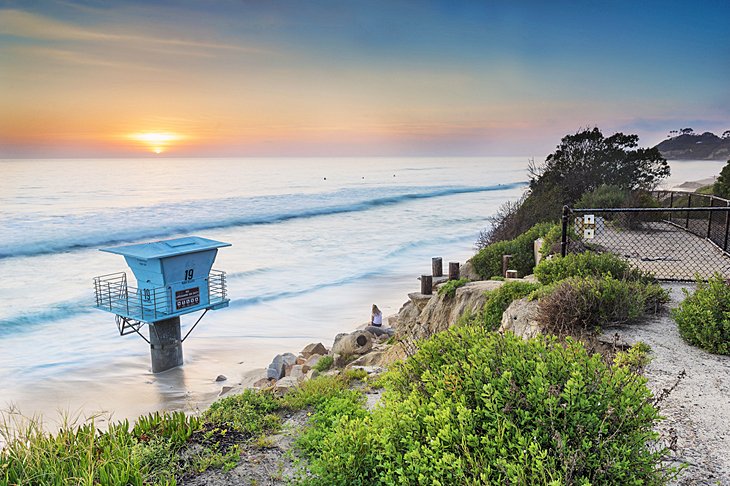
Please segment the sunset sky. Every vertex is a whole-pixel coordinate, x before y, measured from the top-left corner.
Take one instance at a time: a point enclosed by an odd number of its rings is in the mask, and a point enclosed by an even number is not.
[[[686,127],[719,133],[730,128],[730,1],[397,1],[282,1],[210,0],[188,1],[0,1],[0,157],[404,155],[521,155],[541,157],[550,152],[564,135],[595,124],[606,133],[621,131],[640,134],[642,145],[655,145],[671,130]]]

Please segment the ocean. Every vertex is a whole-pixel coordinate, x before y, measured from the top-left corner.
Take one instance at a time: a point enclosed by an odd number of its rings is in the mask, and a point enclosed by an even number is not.
[[[418,275],[430,273],[432,256],[464,263],[474,252],[474,242],[502,202],[518,198],[526,186],[528,157],[446,157],[438,158],[283,158],[201,159],[189,158],[0,160],[0,404],[0,408],[42,417],[50,429],[65,416],[82,418],[101,413],[101,420],[130,418],[159,409],[195,411],[215,400],[224,385],[242,384],[280,352],[297,352],[310,342],[321,342],[329,347],[336,333],[348,332],[368,321],[373,302],[388,316],[396,313],[411,292],[419,291]],[[149,345],[137,335],[119,336],[113,315],[94,309],[93,276],[128,270],[122,257],[98,251],[104,247],[185,236],[196,235],[233,244],[220,250],[214,268],[227,272],[230,307],[207,314],[183,344],[185,366],[157,375],[150,373]],[[724,162],[673,162],[672,184],[718,174]],[[189,330],[199,315],[193,314],[182,318],[183,334]],[[214,381],[220,373],[228,378],[223,382]]]

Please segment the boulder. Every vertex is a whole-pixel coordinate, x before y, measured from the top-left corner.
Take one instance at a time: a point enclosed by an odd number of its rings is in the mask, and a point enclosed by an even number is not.
[[[363,330],[371,333],[377,337],[384,335],[391,336],[395,334],[395,330],[391,328],[382,327],[376,326],[366,326]]]
[[[316,378],[320,375],[319,371],[315,369],[311,369],[307,372],[306,377],[307,381],[308,380]]]
[[[327,355],[327,350],[322,343],[312,343],[308,345],[301,351],[301,355],[306,359],[310,357],[315,354],[322,355]]]
[[[274,394],[278,396],[282,396],[288,392],[292,389],[298,386],[299,380],[291,376],[287,376],[278,380],[274,386],[273,389]]]
[[[346,356],[361,355],[367,353],[372,348],[375,337],[372,333],[364,330],[358,330],[348,334],[338,334],[332,348],[332,353]]]
[[[233,386],[223,386],[218,396],[222,396],[226,394],[234,388]]]
[[[318,354],[314,354],[307,359],[304,364],[311,369],[312,368],[317,364],[322,357],[322,356]]]
[[[512,302],[503,314],[499,332],[511,331],[516,335],[526,339],[534,337],[542,332],[542,328],[537,320],[539,304],[537,301],[529,301],[526,297]]]
[[[306,374],[309,370],[309,368],[305,369],[303,365],[294,365],[291,370],[288,376],[296,379],[300,382],[304,380]]]
[[[483,280],[482,278],[477,272],[472,264],[471,260],[467,260],[464,264],[461,265],[459,270],[461,278],[466,278],[471,281]]]
[[[370,366],[379,366],[381,363],[384,355],[384,351],[373,351],[361,356],[347,365],[348,368]]]
[[[267,378],[279,380],[277,379],[284,377],[288,367],[289,369],[296,363],[297,357],[291,353],[285,353],[283,354],[276,355],[270,364],[267,369]]]
[[[215,381],[218,382],[226,381],[227,379],[227,377],[226,376],[221,374],[216,377]]]
[[[251,387],[255,389],[262,389],[269,388],[274,382],[274,380],[267,378],[262,378],[252,383]]]

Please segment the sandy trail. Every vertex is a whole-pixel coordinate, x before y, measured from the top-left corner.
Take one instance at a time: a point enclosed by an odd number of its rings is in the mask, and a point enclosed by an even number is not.
[[[652,347],[653,360],[645,370],[649,386],[656,395],[674,384],[683,370],[685,374],[676,387],[660,405],[661,413],[667,418],[659,424],[658,429],[665,437],[669,437],[671,428],[677,433],[676,451],[673,459],[676,464],[686,464],[686,468],[671,485],[730,485],[730,356],[714,355],[689,345],[680,337],[676,323],[666,310],[640,323],[606,330],[607,334],[619,333],[620,338],[630,343],[642,341]],[[676,307],[683,298],[682,287],[692,289],[694,284],[680,283],[664,283],[664,287],[670,291],[672,300],[668,307]]]

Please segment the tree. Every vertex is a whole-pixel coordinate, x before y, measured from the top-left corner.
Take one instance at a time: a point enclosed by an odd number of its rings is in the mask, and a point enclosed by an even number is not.
[[[528,167],[530,182],[528,192],[518,204],[503,207],[494,219],[492,228],[480,236],[480,246],[505,239],[512,239],[539,222],[558,220],[563,204],[572,205],[584,194],[605,185],[627,190],[644,189],[653,189],[660,180],[668,176],[670,172],[668,164],[657,148],[638,148],[638,135],[618,133],[606,138],[597,127],[563,137],[555,152],[549,155],[540,167],[531,162]]]
[[[723,132],[722,137],[724,139],[730,139],[730,130],[727,130]]]
[[[693,129],[691,128],[684,128],[679,131],[683,134],[689,135],[693,134]]]
[[[584,130],[564,137],[554,153],[548,155],[542,167],[531,170],[530,189],[532,193],[553,192],[556,188],[561,195],[561,204],[574,204],[584,193],[592,191],[603,185],[616,186],[623,189],[653,189],[659,181],[669,175],[670,170],[667,162],[656,148],[638,148],[638,135],[626,135],[620,132],[606,138],[598,128]]]
[[[726,164],[722,170],[718,178],[715,182],[713,188],[713,193],[718,196],[728,199],[730,199],[730,160],[728,160]]]

